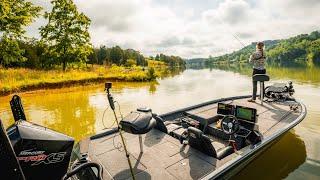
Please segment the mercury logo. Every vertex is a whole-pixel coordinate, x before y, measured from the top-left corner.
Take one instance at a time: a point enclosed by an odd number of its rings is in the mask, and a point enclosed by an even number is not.
[[[19,156],[24,156],[35,155],[39,155],[44,153],[46,151],[31,151],[34,149],[30,149],[28,150],[24,150],[19,153]]]

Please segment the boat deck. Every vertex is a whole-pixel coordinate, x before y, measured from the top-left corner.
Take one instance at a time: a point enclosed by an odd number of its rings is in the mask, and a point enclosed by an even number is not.
[[[133,166],[136,179],[198,179],[215,170],[227,162],[235,158],[241,154],[241,150],[228,156],[221,160],[210,157],[194,149],[187,145],[180,144],[179,140],[158,130],[154,129],[143,136],[143,153],[140,153],[139,140],[137,135],[124,133],[130,155],[131,162]],[[132,179],[129,168],[118,132],[108,136],[90,141],[88,151],[91,159],[100,163],[104,168],[103,175],[105,179]],[[301,106],[297,112],[290,111],[288,103],[281,104],[275,103],[264,103],[264,105],[260,105],[258,100],[257,103],[248,103],[246,98],[232,101],[232,104],[250,107],[257,109],[258,117],[257,125],[260,132],[265,138],[273,134],[281,129],[291,122],[295,121],[301,113]],[[197,116],[204,119],[210,119],[216,116],[216,112],[217,104],[211,104],[209,105],[187,111],[184,114]],[[217,149],[224,147],[226,143],[214,141],[213,146]]]

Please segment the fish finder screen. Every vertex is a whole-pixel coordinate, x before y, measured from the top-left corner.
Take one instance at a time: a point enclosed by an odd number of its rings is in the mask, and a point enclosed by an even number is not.
[[[234,113],[234,105],[221,103],[218,103],[218,105],[217,114],[224,115],[233,115]]]
[[[255,123],[256,121],[256,109],[246,107],[238,106],[236,108],[236,113],[235,115],[238,119],[243,120],[244,120]]]

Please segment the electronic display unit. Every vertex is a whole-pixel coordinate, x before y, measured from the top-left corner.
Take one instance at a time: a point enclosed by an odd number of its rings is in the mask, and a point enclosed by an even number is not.
[[[240,106],[236,106],[235,113],[235,117],[239,120],[247,121],[248,122],[252,123],[256,123],[256,118],[257,110],[253,108],[246,107]]]
[[[218,103],[217,114],[222,115],[234,115],[234,109],[235,109],[234,105],[230,104]]]

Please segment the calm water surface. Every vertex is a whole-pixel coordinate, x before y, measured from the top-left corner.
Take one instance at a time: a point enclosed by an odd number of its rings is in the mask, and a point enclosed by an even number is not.
[[[308,114],[305,120],[288,133],[277,143],[265,152],[258,158],[250,164],[238,175],[236,179],[299,179],[303,178],[308,179],[320,179],[320,68],[297,69],[269,68],[269,73],[273,82],[280,82],[289,80],[293,80],[296,92],[295,96],[303,101],[307,106],[308,110]],[[138,107],[143,106],[151,107],[153,111],[159,114],[214,99],[224,97],[250,94],[251,86],[250,69],[240,67],[234,68],[229,68],[193,70],[189,69],[178,75],[159,80],[155,83],[114,83],[112,91],[116,100],[119,102],[122,114],[125,114]],[[68,88],[57,90],[46,90],[20,94],[21,95],[28,120],[67,134],[77,140],[96,133],[114,125],[112,115],[109,109],[106,110],[108,104],[106,96],[103,90],[104,84],[99,85]],[[8,127],[13,122],[9,102],[11,96],[0,97],[0,117]]]

